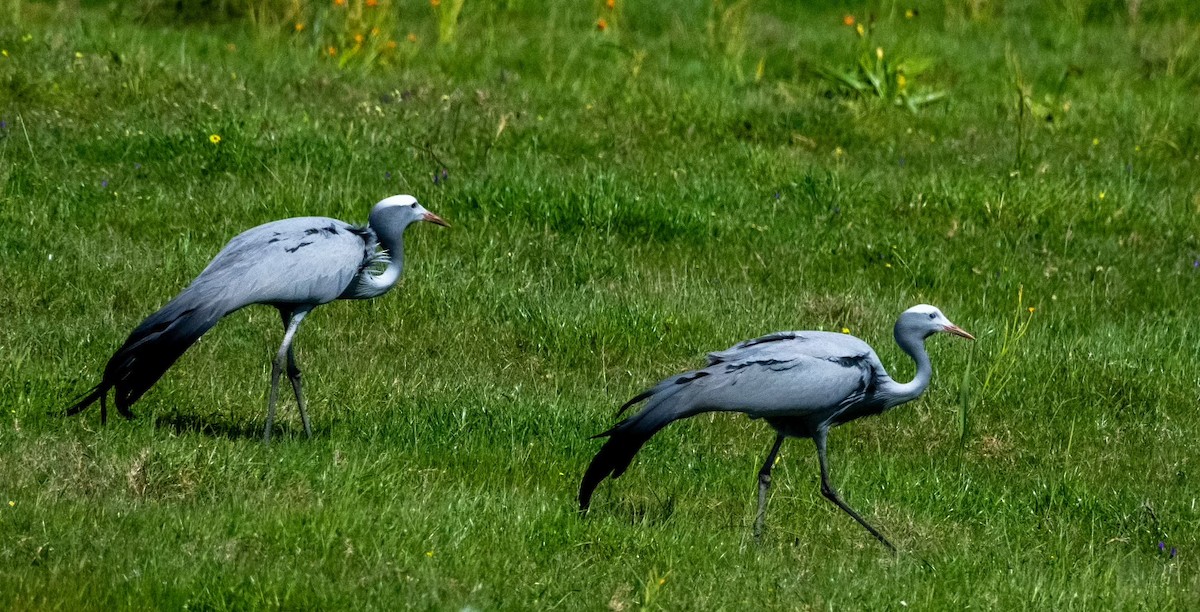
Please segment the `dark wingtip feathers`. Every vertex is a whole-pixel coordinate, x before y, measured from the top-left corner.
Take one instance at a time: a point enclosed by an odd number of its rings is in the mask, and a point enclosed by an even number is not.
[[[65,410],[67,416],[78,414],[99,400],[101,407],[101,423],[107,421],[107,395],[110,390],[114,391],[115,406],[119,414],[127,419],[136,417],[129,407],[150,389],[191,345],[220,319],[230,309],[218,302],[205,302],[202,294],[193,293],[190,288],[139,324],[107,363],[102,382],[90,390]]]
[[[655,392],[657,388],[651,388],[640,393],[622,405],[617,412],[618,417],[631,407],[652,396]],[[607,433],[593,437],[601,437],[607,435]]]
[[[112,383],[102,382],[78,398],[68,407],[59,414],[69,417],[79,414],[98,401],[101,407],[101,424],[107,424],[107,400],[108,393],[113,387]],[[118,397],[117,405],[118,413],[126,419],[132,420],[134,415],[127,405],[121,402]]]
[[[105,397],[110,388],[109,386],[102,382],[92,388],[83,395],[79,397],[68,407],[61,413],[65,416],[73,416],[83,411],[99,400]]]
[[[586,513],[595,490],[601,482],[610,476],[615,479],[624,473],[639,450],[658,431],[677,418],[689,415],[679,411],[679,393],[691,382],[709,375],[705,370],[684,373],[667,379],[652,388],[640,393],[621,406],[618,415],[644,400],[654,398],[642,411],[621,421],[611,428],[591,438],[608,438],[589,465],[582,480],[578,498],[581,513]]]
[[[620,476],[629,465],[633,457],[644,443],[645,439],[636,440],[626,436],[618,436],[609,438],[588,466],[581,482],[578,498],[581,513],[587,513],[595,489],[608,477],[616,478]],[[602,435],[613,435],[611,431]]]

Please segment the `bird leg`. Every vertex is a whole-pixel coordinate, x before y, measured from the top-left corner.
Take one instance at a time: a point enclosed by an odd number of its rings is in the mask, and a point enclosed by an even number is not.
[[[758,474],[759,489],[758,494],[758,508],[753,533],[756,539],[760,537],[764,525],[768,490],[771,483],[771,473],[785,436],[778,433],[774,444]]]
[[[307,438],[312,439],[311,426],[306,411],[306,406],[302,391],[301,372],[296,363],[294,352],[294,345],[289,345],[287,353],[287,372],[298,404],[298,408]],[[280,314],[286,331],[294,315],[294,311],[280,309]],[[304,314],[300,314],[301,319],[309,312],[304,310]]]
[[[817,448],[821,475],[821,490],[823,495],[853,518],[895,554],[897,549],[878,531],[842,500],[839,494],[829,481],[826,447],[827,430],[821,429],[815,434],[813,438]]]
[[[286,328],[284,338],[276,357],[272,364],[271,385],[266,423],[264,433],[264,443],[269,443],[273,424],[278,394],[279,380],[285,363],[288,359],[294,337],[300,323],[307,314],[307,310],[303,310],[287,313],[281,310],[281,315],[286,322]],[[293,380],[294,390],[299,382],[298,377]]]
[[[287,356],[287,372],[291,382],[306,435],[310,440],[312,437],[310,421],[306,412],[306,406],[302,390],[301,377],[301,372],[297,366],[295,360],[293,347],[289,345]]]

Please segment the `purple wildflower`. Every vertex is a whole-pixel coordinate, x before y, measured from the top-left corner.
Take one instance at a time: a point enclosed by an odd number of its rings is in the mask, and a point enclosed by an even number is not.
[[[392,175],[390,171],[385,171],[385,178],[386,180],[390,180]]]
[[[0,119],[0,130],[6,130],[7,128],[7,124],[6,120]]]
[[[898,164],[901,168],[906,166],[906,158],[902,156],[898,158]]]
[[[108,180],[107,179],[103,179],[101,183],[101,187],[103,188],[107,188],[108,184]]]
[[[1198,259],[1193,261],[1193,268],[1200,268],[1200,259]]]
[[[134,167],[135,170],[139,170],[142,168],[142,164],[135,162],[133,167]]]
[[[774,193],[774,199],[778,200],[781,199],[781,193],[777,191],[777,192]]]
[[[1165,546],[1166,548],[1165,542],[1161,541],[1158,544],[1158,548],[1160,552],[1166,551],[1165,550]]]
[[[1169,558],[1175,558],[1177,554],[1177,550],[1176,547],[1172,547],[1170,550]]]

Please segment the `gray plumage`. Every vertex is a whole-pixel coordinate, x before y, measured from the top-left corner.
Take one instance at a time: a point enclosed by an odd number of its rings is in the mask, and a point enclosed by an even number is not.
[[[950,322],[937,308],[920,304],[900,314],[894,329],[895,342],[916,362],[917,370],[913,381],[899,384],[890,377],[870,345],[850,335],[816,331],[781,332],[742,342],[724,351],[709,353],[707,367],[670,377],[625,403],[618,414],[645,400],[644,408],[596,437],[608,438],[585,472],[579,494],[580,510],[587,511],[595,488],[607,477],[617,478],[625,471],[640,448],[658,431],[674,421],[707,412],[739,412],[768,422],[777,432],[776,440],[759,474],[759,505],[754,534],[761,534],[771,470],[785,437],[811,438],[817,446],[823,494],[894,551],[892,544],[848,506],[829,482],[826,455],[826,439],[829,428],[865,416],[877,414],[918,397],[931,381],[932,368],[924,346],[925,338],[942,331],[970,339],[974,338]]]
[[[412,222],[423,221],[446,225],[442,219],[422,208],[412,196],[400,195],[382,200],[372,208],[367,227],[354,226],[332,218],[318,217],[290,218],[257,226],[234,237],[184,291],[140,324],[107,363],[101,382],[70,406],[66,412],[73,416],[99,400],[102,423],[107,421],[107,394],[112,389],[119,414],[132,419],[130,408],[196,340],[226,315],[251,304],[269,304],[279,310],[285,329],[284,339],[273,365],[271,391],[264,437],[269,442],[277,397],[279,377],[286,364],[306,433],[312,435],[291,343],[301,321],[314,307],[338,299],[365,299],[384,294],[399,280],[403,267],[403,232]]]

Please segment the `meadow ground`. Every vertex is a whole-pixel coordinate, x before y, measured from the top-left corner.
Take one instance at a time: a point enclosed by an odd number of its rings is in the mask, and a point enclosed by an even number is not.
[[[1194,608],[1200,605],[1200,486],[1198,385],[1200,257],[1200,28],[1184,2],[806,3],[784,2],[477,2],[221,3],[230,15],[214,17],[186,3],[23,3],[6,1],[0,33],[0,609],[160,608],[709,609]],[[847,499],[903,550],[895,557],[821,496],[812,444],[790,441],[776,470],[765,537],[751,538],[756,471],[773,438],[766,425],[735,416],[701,416],[661,431],[621,479],[603,484],[586,521],[574,511],[577,482],[619,404],[658,378],[701,363],[703,352],[781,329],[847,330],[873,344],[898,380],[913,371],[890,337],[896,314],[921,301],[936,304],[979,341],[930,340],[936,377],[923,399],[831,434],[832,475]],[[403,285],[374,302],[329,304],[308,317],[297,344],[316,432],[306,441],[287,393],[275,443],[260,443],[270,359],[281,336],[274,311],[253,306],[221,322],[135,407],[136,421],[48,416],[96,381],[106,359],[136,324],[181,289],[236,232],[272,219],[311,214],[362,222],[376,199],[406,191],[455,225],[411,230]]]

